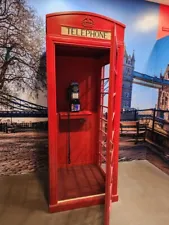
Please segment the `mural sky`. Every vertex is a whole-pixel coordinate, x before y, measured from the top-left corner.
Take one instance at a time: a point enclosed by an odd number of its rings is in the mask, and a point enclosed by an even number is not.
[[[61,11],[88,11],[97,13],[105,15],[126,24],[125,43],[128,54],[132,54],[133,50],[135,51],[135,55],[136,61],[135,66],[135,70],[139,72],[146,73],[152,76],[160,76],[160,70],[164,71],[169,61],[168,57],[166,57],[167,54],[162,57],[166,59],[162,61],[161,59],[162,63],[157,65],[156,61],[157,59],[157,54],[162,54],[161,51],[157,53],[157,48],[159,40],[157,42],[157,38],[159,15],[159,5],[154,3],[147,2],[143,0],[100,0],[70,0],[48,0],[50,1],[42,0],[27,0],[29,5],[31,5],[44,20],[45,21],[45,14]],[[157,102],[158,92],[157,90],[137,85],[133,85],[132,107],[139,108],[147,108],[154,107]]]

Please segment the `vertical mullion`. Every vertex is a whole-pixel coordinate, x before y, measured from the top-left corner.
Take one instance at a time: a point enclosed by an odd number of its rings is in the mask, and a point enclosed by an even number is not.
[[[56,93],[56,64],[55,60],[57,52],[55,52],[55,45],[52,40],[51,38],[47,37],[46,39],[47,53],[47,76],[48,96],[48,129],[49,157],[49,204],[52,205],[56,205],[58,200],[58,186],[57,167],[58,163],[57,162],[57,141],[58,123],[56,115],[56,104],[57,98]]]
[[[111,133],[113,134],[110,141],[112,144],[111,143],[111,148],[115,149],[114,148],[115,145],[114,140],[114,135],[116,131],[115,121],[116,115],[116,108],[117,92],[117,80],[118,72],[117,68],[118,52],[118,47],[116,33],[116,28],[115,30],[114,47],[115,50],[114,55],[114,68],[113,75],[114,79],[113,86],[114,87],[113,94],[114,95],[112,105],[113,105],[112,122],[111,120],[112,131]],[[112,160],[110,160],[111,165],[109,166],[114,167],[114,161]],[[111,159],[114,159],[114,149],[111,154]],[[111,182],[113,182],[113,174],[111,174]]]
[[[101,107],[102,104],[103,106],[103,96],[104,95],[100,94],[100,109],[99,108],[100,112],[99,119],[99,124],[100,128],[98,129],[100,129],[99,134],[99,154],[98,158],[99,156],[98,160],[99,166],[101,166],[102,160],[100,155],[102,154],[102,147],[101,143],[103,139],[103,132],[100,130],[103,130],[103,123],[101,119],[100,118],[102,118],[103,114],[103,107]],[[104,90],[103,77],[104,79],[104,67],[103,65],[101,72],[100,88],[100,92],[101,94]]]
[[[110,191],[110,185],[111,181],[110,174],[111,165],[110,158],[110,142],[112,134],[112,122],[113,106],[113,102],[114,84],[114,74],[115,56],[115,51],[114,47],[115,41],[115,24],[113,24],[111,35],[111,40],[110,59],[110,66],[109,85],[108,106],[108,121],[107,140],[106,159],[107,159],[106,170],[106,182],[105,193],[106,191],[105,200],[105,225],[109,225],[110,215],[111,199],[111,195],[112,191]]]
[[[113,195],[117,195],[117,183],[118,165],[118,160],[119,142],[119,135],[120,123],[120,119],[121,113],[120,115],[121,107],[121,103],[122,85],[122,80],[123,66],[122,68],[124,50],[124,45],[120,45],[118,50],[117,63],[117,73],[118,75],[116,79],[116,88],[118,91],[116,97],[116,104],[115,113],[116,115],[114,121],[115,130],[114,139],[114,161],[113,159],[114,164],[113,177],[113,182],[112,193]]]
[[[113,105],[112,106],[113,101],[114,85],[114,65],[115,61],[114,40],[114,30],[115,28],[113,26],[112,33],[111,47],[110,56],[110,61],[111,59],[110,68],[109,83],[109,87],[108,104],[108,117],[107,142],[106,157],[107,161],[106,168],[106,177],[107,175],[106,184],[106,202],[109,202],[110,200],[110,193],[109,189],[110,179],[110,165],[111,167],[110,160],[110,144],[112,128],[111,123],[112,121]]]
[[[104,92],[104,85],[105,71],[105,66],[103,66],[102,69],[102,76],[101,80],[102,78],[101,85],[101,92]],[[101,95],[101,105],[103,105],[104,101],[104,95]],[[103,118],[103,107],[101,107],[101,118]],[[101,128],[103,131],[103,120],[101,120]],[[101,154],[103,154],[103,150],[104,148],[102,145],[101,150]],[[105,137],[105,134],[104,136],[102,132],[102,142]]]

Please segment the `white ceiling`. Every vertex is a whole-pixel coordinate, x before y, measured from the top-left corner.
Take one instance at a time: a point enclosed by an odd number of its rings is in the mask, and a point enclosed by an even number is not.
[[[169,5],[169,0],[147,0],[145,1],[153,2],[161,4]]]

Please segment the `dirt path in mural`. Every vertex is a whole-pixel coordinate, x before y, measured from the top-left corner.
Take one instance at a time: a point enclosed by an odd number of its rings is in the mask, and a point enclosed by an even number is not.
[[[160,158],[160,154],[161,153],[157,154],[154,152],[153,151],[153,147],[151,151],[150,148],[150,146],[145,142],[138,142],[136,145],[133,139],[125,138],[121,138],[120,140],[119,159],[120,162],[124,161],[141,160],[147,160],[154,165],[164,172],[169,175],[169,160],[168,162],[163,160],[162,156],[162,154]]]
[[[135,140],[127,138],[121,138],[120,141],[119,157],[119,161],[125,161],[138,160],[142,160],[146,159],[147,149],[145,146],[144,142],[140,142],[136,144],[135,145]]]
[[[23,174],[32,172],[36,171],[40,172],[43,171],[47,171],[48,165],[48,139],[47,132],[39,132],[35,131],[33,132],[11,133],[8,134],[0,133],[0,175],[4,175]],[[169,175],[169,164],[165,162],[156,154],[149,150],[144,142],[140,142],[137,144],[134,143],[134,140],[127,138],[121,138],[120,142],[119,161],[121,162],[125,161],[140,160],[147,160]]]
[[[0,133],[0,174],[3,175],[18,174],[22,174],[35,171],[38,170],[42,170],[47,169],[47,161],[48,163],[47,155],[48,157],[47,148],[48,150],[47,141],[47,132],[24,132],[20,133],[10,133],[8,134]]]

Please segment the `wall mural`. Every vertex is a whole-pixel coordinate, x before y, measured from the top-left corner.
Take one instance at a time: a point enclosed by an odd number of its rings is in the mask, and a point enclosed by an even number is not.
[[[169,29],[168,25],[169,17],[169,7],[160,5],[142,0],[104,0],[104,7],[102,0],[85,1],[69,0],[48,1],[42,0],[32,1],[34,0],[21,1],[13,0],[11,5],[11,0],[2,0],[0,11],[0,27],[1,31],[0,40],[0,175],[7,175],[20,174],[38,171],[47,171],[48,166],[47,105],[46,80],[45,27],[45,14],[60,11],[89,11],[105,15],[126,24],[125,45],[125,49],[123,69],[122,110],[121,117],[122,127],[124,121],[139,121],[140,127],[146,125],[148,142],[140,141],[136,144],[134,136],[130,136],[127,127],[127,136],[123,126],[121,138],[119,161],[125,161],[139,159],[147,159],[163,169],[164,165],[156,159],[158,154],[164,162],[169,162],[169,152],[166,150],[169,146],[169,64],[169,51],[167,47],[169,43]],[[153,152],[148,150],[154,141],[158,144],[163,146],[163,150],[157,151],[155,147]]]

